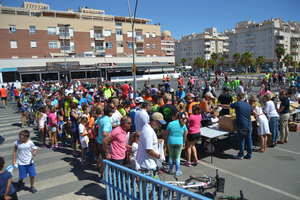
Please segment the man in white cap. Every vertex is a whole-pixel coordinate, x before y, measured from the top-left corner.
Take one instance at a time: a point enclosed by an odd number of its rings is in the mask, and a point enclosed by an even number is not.
[[[158,112],[154,112],[151,116],[150,122],[144,125],[139,140],[139,144],[137,154],[137,161],[138,165],[137,168],[142,172],[148,174],[146,175],[154,176],[157,169],[157,164],[155,160],[160,159],[161,155],[159,154],[158,147],[158,140],[157,136],[155,132],[155,129],[159,129],[162,125],[166,124],[166,122],[162,114]]]
[[[135,129],[137,133],[139,133],[141,132],[144,125],[149,123],[149,117],[150,119],[148,112],[150,111],[151,107],[150,103],[146,101],[141,103],[141,107],[138,109],[137,109],[134,120],[135,122]]]

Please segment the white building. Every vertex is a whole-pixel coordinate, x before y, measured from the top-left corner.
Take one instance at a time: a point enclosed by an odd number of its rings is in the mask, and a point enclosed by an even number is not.
[[[162,32],[161,41],[161,45],[162,55],[165,56],[175,56],[175,40],[172,36],[170,31],[164,31]]]
[[[227,43],[228,37],[222,33],[218,33],[216,28],[212,27],[214,28],[209,28],[205,30],[205,32],[197,34],[193,33],[193,34],[182,37],[179,41],[176,42],[175,53],[175,60],[177,64],[180,64],[182,58],[185,58],[187,60],[186,64],[191,65],[193,64],[194,60],[198,57],[202,57],[206,59],[207,60],[211,58],[211,54],[214,53],[222,54],[228,52],[228,41]]]
[[[277,61],[275,50],[278,44],[282,44],[285,49],[286,54],[289,54],[293,56],[295,61],[300,61],[300,22],[285,22],[282,20],[277,18],[275,19],[266,20],[260,23],[256,23],[251,21],[246,21],[238,23],[234,29],[230,31],[225,31],[225,33],[229,38],[229,55],[231,59],[234,53],[243,53],[247,51],[252,53],[256,57],[260,56],[264,56],[267,62],[275,64]]]

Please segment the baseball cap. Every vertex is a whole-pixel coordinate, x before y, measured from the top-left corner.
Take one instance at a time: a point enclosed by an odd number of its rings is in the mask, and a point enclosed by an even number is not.
[[[211,92],[206,92],[205,95],[205,97],[209,97],[213,99],[215,98]]]
[[[144,101],[145,100],[141,97],[136,97],[135,100],[136,103],[143,103]]]
[[[154,120],[159,121],[162,125],[166,124],[166,120],[165,122],[164,118],[162,114],[158,112],[154,112],[151,116],[151,119]]]

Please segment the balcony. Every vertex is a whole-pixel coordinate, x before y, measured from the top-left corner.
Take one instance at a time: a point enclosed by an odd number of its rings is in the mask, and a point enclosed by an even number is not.
[[[105,40],[105,38],[103,34],[101,33],[95,33],[94,36],[95,40]]]
[[[95,51],[98,52],[105,52],[105,50],[104,46],[95,46]]]
[[[224,46],[229,46],[229,43],[228,42],[224,42],[223,45]]]
[[[71,53],[75,51],[75,48],[72,46],[61,46],[61,52]]]
[[[144,42],[144,37],[141,35],[137,35],[136,38],[136,42],[139,43]]]
[[[137,53],[144,53],[144,48],[142,47],[137,47],[136,50]]]
[[[66,32],[60,32],[59,35],[59,39],[71,39],[71,37],[70,33]]]
[[[205,44],[206,45],[210,45],[211,43],[206,41]]]

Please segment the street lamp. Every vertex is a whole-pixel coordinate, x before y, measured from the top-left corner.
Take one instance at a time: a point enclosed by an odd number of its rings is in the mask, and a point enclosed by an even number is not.
[[[69,30],[70,24],[64,24],[62,25],[64,28],[64,37],[63,41],[64,51],[64,67],[65,81],[68,82],[68,78],[69,70],[67,70],[66,54],[66,42],[67,34],[67,30]],[[70,79],[72,78],[70,77],[69,77]],[[68,74],[65,73],[67,72]]]
[[[137,87],[137,83],[136,76],[137,68],[135,64],[135,52],[136,38],[134,32],[135,23],[137,7],[138,5],[138,0],[135,0],[135,5],[133,15],[131,11],[130,0],[128,0],[128,5],[129,15],[131,18],[132,37],[132,56],[133,60],[132,67],[133,85],[134,93],[134,98],[136,95]]]

